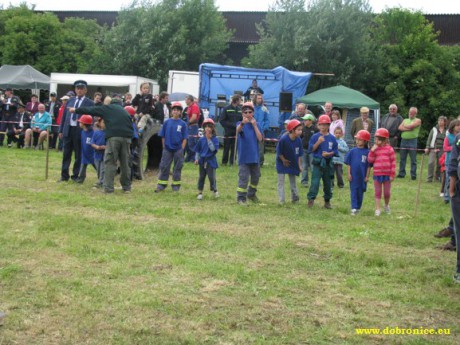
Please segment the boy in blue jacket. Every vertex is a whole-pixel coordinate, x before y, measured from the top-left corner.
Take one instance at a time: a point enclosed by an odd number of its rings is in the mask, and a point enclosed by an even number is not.
[[[324,207],[327,209],[331,209],[330,199],[332,198],[331,181],[331,176],[333,176],[333,156],[338,156],[338,145],[335,137],[329,133],[329,128],[331,121],[328,115],[321,115],[318,120],[318,127],[320,131],[312,136],[309,143],[309,151],[312,155],[312,177],[310,189],[307,195],[308,201],[308,207],[312,209],[319,190],[320,180],[322,179],[323,183],[324,199],[325,202]]]

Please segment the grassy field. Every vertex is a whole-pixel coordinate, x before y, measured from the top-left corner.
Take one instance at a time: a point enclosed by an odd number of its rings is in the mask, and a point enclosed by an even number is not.
[[[179,194],[167,191],[159,195],[153,193],[156,177],[150,176],[144,181],[134,183],[132,193],[127,195],[118,190],[113,195],[105,195],[91,188],[95,180],[95,172],[89,171],[86,184],[56,183],[60,173],[61,154],[52,151],[50,158],[50,179],[44,180],[45,152],[11,149],[3,147],[0,151],[0,311],[8,313],[0,330],[0,344],[382,344],[460,344],[460,287],[452,282],[456,254],[435,249],[435,245],[447,242],[433,237],[449,220],[449,207],[439,199],[439,184],[422,183],[419,212],[415,218],[416,181],[398,179],[393,185],[392,214],[374,217],[372,184],[365,196],[363,211],[356,217],[350,216],[349,188],[334,191],[333,210],[324,210],[320,201],[311,209],[307,209],[306,188],[301,188],[301,203],[280,206],[278,202],[273,154],[267,154],[258,194],[262,204],[243,207],[236,204],[237,167],[218,168],[218,184],[221,197],[215,201],[207,189],[201,202],[196,200],[197,167],[187,164],[183,171],[183,188]],[[382,328],[449,328],[451,335],[357,335],[355,328]]]

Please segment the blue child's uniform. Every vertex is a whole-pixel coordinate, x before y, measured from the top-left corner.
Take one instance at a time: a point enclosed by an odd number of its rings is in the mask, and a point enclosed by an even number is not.
[[[209,140],[204,136],[199,139],[197,144],[195,148],[196,155],[195,159],[197,160],[199,165],[199,169],[198,190],[203,191],[206,175],[210,182],[210,189],[215,192],[217,191],[216,180],[216,170],[218,167],[216,156],[219,147],[219,143],[218,139],[215,135]]]
[[[345,162],[350,168],[352,179],[350,182],[351,209],[361,210],[363,199],[364,193],[367,188],[367,184],[365,179],[369,165],[368,160],[369,148],[361,148],[355,147],[346,154],[345,158]]]
[[[293,140],[290,138],[288,133],[285,134],[287,135],[283,135],[277,145],[276,150],[276,167],[278,174],[287,174],[292,175],[299,176],[300,172],[300,169],[298,164],[299,158],[303,156],[303,150],[302,143],[300,138],[296,138]],[[283,155],[285,159],[289,160],[291,163],[289,167],[284,166],[282,161],[279,156]]]
[[[98,150],[94,149],[94,163],[96,167],[98,179],[97,185],[102,187],[104,179],[105,172],[104,159],[104,154],[105,150]],[[92,138],[91,145],[104,146],[106,145],[105,132],[102,130],[95,130]]]
[[[177,192],[180,188],[181,182],[181,172],[184,161],[184,156],[182,146],[182,142],[187,139],[188,135],[187,125],[183,120],[171,118],[165,121],[160,131],[159,136],[164,139],[164,146],[160,166],[160,171],[157,184],[157,190],[164,190],[168,184],[169,174],[172,162],[174,161],[172,189]]]
[[[314,134],[310,139],[308,147],[309,152],[312,156],[312,176],[311,185],[307,197],[309,201],[316,199],[319,189],[320,180],[322,179],[323,183],[324,200],[327,204],[332,197],[331,180],[331,176],[333,176],[334,167],[333,166],[333,156],[326,158],[322,156],[322,152],[334,152],[334,156],[338,156],[338,145],[335,137],[329,133],[323,136],[320,132]],[[312,150],[321,135],[325,140],[321,143],[315,151]]]
[[[88,165],[92,165],[96,170],[96,166],[94,164],[94,150],[92,146],[92,139],[94,131],[91,126],[87,131],[81,130],[81,162],[79,176],[76,181],[79,183],[83,183],[86,178],[86,171]]]
[[[284,185],[286,173],[288,175],[290,183],[291,195],[292,202],[297,202],[299,199],[296,181],[296,176],[299,176],[300,172],[299,162],[299,158],[303,156],[303,146],[300,138],[291,139],[288,133],[282,136],[276,148],[276,167],[278,175],[278,194],[280,203],[284,203],[285,199]],[[281,155],[290,162],[289,167],[285,167],[280,157]]]
[[[259,142],[257,138],[257,135],[252,124],[250,123],[246,123],[238,134],[237,140],[237,146],[239,170],[239,178],[237,192],[237,201],[246,201],[246,198],[255,199],[255,196],[260,176],[260,165],[259,161],[260,157],[259,152]],[[259,123],[256,124],[261,134],[262,133],[262,129]],[[240,125],[241,122],[237,122],[237,129]]]
[[[81,147],[82,157],[81,164],[94,164],[94,150],[92,146],[91,145],[93,134],[94,132],[92,128],[90,128],[86,131],[82,131],[81,136]]]
[[[95,130],[93,134],[92,140],[91,143],[92,144],[99,146],[104,146],[106,145],[105,132],[102,130]],[[94,160],[96,160],[103,161],[104,157],[104,150],[94,150]]]

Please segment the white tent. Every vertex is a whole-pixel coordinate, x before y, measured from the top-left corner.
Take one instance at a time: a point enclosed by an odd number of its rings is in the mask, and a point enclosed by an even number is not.
[[[87,81],[88,85],[89,96],[96,91],[100,91],[104,94],[110,94],[114,92],[122,94],[129,92],[133,95],[139,92],[141,84],[145,82],[150,83],[152,94],[159,94],[159,85],[157,81],[151,79],[135,76],[106,75],[90,74],[55,73],[51,73],[50,84],[50,92],[56,92],[59,96],[64,94],[68,91],[73,89],[73,82],[80,79]]]

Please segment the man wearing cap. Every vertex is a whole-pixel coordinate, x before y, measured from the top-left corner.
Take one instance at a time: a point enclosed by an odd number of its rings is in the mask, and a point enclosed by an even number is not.
[[[415,107],[411,107],[409,110],[408,118],[403,120],[401,124],[398,129],[401,133],[400,157],[400,164],[398,178],[404,178],[406,174],[406,165],[407,155],[409,154],[411,162],[410,174],[412,180],[416,180],[417,158],[417,151],[418,137],[420,130],[421,124],[421,120],[416,117],[419,110]]]
[[[124,192],[131,192],[130,163],[130,147],[134,132],[131,115],[122,107],[122,100],[120,95],[114,95],[109,105],[105,103],[109,99],[107,96],[104,105],[98,106],[86,106],[77,108],[73,107],[68,108],[69,113],[82,115],[87,114],[104,119],[105,127],[106,146],[104,158],[104,166],[105,170],[104,183],[104,193],[114,193],[114,181],[117,169],[117,162],[119,162],[120,168],[120,182]]]
[[[365,107],[361,107],[360,112],[360,117],[355,119],[352,121],[351,132],[351,137],[354,138],[358,131],[362,130],[366,130],[370,133],[372,133],[374,122],[370,119],[369,118],[369,108]]]
[[[59,129],[56,121],[59,114],[59,111],[61,104],[56,98],[57,96],[56,92],[51,92],[49,101],[45,104],[46,113],[47,112],[51,115],[52,119],[52,125],[51,130],[50,143],[49,144],[51,149],[55,149],[56,148],[56,144],[59,131]]]
[[[68,181],[70,177],[74,181],[78,180],[78,175],[80,170],[81,158],[81,130],[78,124],[79,115],[76,112],[72,113],[68,109],[75,108],[93,106],[94,102],[90,99],[86,97],[87,89],[87,82],[83,80],[78,80],[74,82],[75,92],[76,96],[69,99],[67,103],[59,129],[59,137],[63,142],[63,156],[61,172],[61,177],[58,182]],[[72,176],[70,176],[69,171],[72,158],[72,153],[74,153],[74,162],[72,170]]]
[[[4,132],[6,128],[6,118],[8,118],[12,115],[16,114],[18,105],[22,101],[18,97],[13,94],[13,90],[10,88],[5,89],[5,95],[1,105],[0,128],[0,132]],[[0,134],[0,146],[3,146],[4,134]]]
[[[241,96],[238,94],[234,94],[231,99],[231,104],[225,107],[223,110],[219,121],[222,126],[224,130],[224,148],[222,158],[222,165],[228,165],[232,166],[234,162],[234,157],[236,130],[236,124],[240,121],[242,121],[242,115],[240,103],[241,103]]]
[[[18,107],[18,111],[15,116],[13,121],[15,122],[13,128],[14,135],[12,137],[12,141],[17,142],[17,147],[21,149],[24,145],[25,134],[27,129],[30,128],[31,116],[32,115],[25,110],[25,105],[19,102]]]

